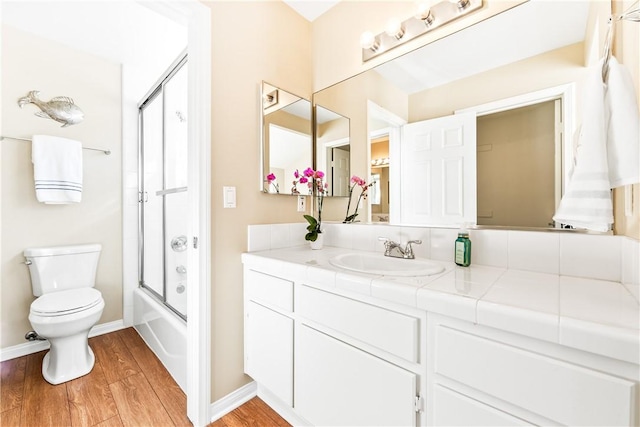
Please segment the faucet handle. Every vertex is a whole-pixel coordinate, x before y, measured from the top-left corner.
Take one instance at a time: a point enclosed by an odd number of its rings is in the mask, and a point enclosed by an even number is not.
[[[414,253],[413,252],[412,244],[422,244],[422,240],[411,240],[407,242],[404,253],[404,257],[410,259],[414,259],[415,257]]]
[[[383,242],[384,243],[385,251],[385,256],[389,256],[391,252],[392,248],[393,241],[390,239],[386,237],[378,237],[378,240]]]
[[[385,247],[386,248],[387,248],[391,245],[392,241],[392,240],[386,237],[378,237],[378,240],[383,242]]]

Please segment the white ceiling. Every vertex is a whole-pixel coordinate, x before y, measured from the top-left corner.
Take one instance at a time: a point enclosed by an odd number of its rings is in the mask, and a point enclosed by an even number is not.
[[[341,0],[282,0],[303,17],[312,22],[318,17],[337,4]]]
[[[47,1],[37,0],[0,0],[2,25],[6,24],[24,31],[100,57],[127,67],[132,78],[127,81],[130,96],[141,98],[154,85],[162,74],[187,47],[187,28],[157,12],[152,2],[141,3],[133,0],[96,0],[88,1],[66,0]]]

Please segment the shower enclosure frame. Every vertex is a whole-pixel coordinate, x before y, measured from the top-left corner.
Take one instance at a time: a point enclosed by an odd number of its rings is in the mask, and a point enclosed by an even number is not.
[[[211,331],[211,317],[210,312],[211,298],[209,286],[211,279],[211,169],[210,165],[211,137],[211,9],[197,0],[157,0],[153,2],[133,0],[144,6],[178,23],[187,27],[188,39],[187,53],[189,57],[188,88],[188,107],[190,112],[188,125],[189,175],[189,222],[188,237],[198,239],[198,247],[189,246],[189,257],[188,266],[190,287],[187,299],[187,313],[190,320],[187,324],[187,415],[194,425],[206,425],[210,423],[211,391],[211,357],[210,353]]]
[[[151,293],[167,308],[183,320],[187,321],[188,313],[183,313],[167,302],[166,250],[162,250],[162,267],[164,271],[162,283],[162,295],[151,287],[146,285],[144,281],[145,260],[144,256],[145,248],[145,238],[144,234],[145,220],[144,215],[145,207],[148,197],[144,184],[145,180],[144,119],[143,109],[158,97],[162,95],[162,114],[163,118],[162,125],[162,173],[163,189],[167,186],[166,171],[168,167],[166,154],[167,146],[165,127],[165,122],[167,107],[165,100],[165,87],[170,81],[188,62],[188,55],[185,51],[175,60],[138,105],[138,127],[139,131],[138,144],[139,207],[138,216],[139,225],[138,230],[138,264],[139,268],[138,285]],[[162,243],[166,247],[166,221],[167,199],[163,197],[162,202]],[[157,192],[156,196],[164,196],[179,192],[188,191],[188,187],[180,187]]]

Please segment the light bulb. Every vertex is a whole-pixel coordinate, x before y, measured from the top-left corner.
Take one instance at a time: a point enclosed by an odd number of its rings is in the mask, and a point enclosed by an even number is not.
[[[369,31],[365,31],[367,32],[362,33],[360,39],[360,44],[363,50],[364,49],[369,49],[375,52],[379,47],[379,43],[376,37]]]
[[[431,11],[431,2],[419,2],[418,5],[418,13],[414,16],[418,19],[424,22],[426,26],[430,26],[433,22],[435,18],[434,14]]]
[[[403,29],[402,23],[396,20],[390,20],[387,25],[385,30],[386,34],[399,40],[400,39],[402,38],[405,32],[404,27]]]

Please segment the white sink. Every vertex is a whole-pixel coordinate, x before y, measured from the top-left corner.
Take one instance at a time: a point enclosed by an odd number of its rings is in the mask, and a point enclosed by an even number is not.
[[[395,258],[377,254],[359,253],[349,253],[347,254],[339,255],[329,259],[330,264],[337,267],[352,271],[371,274],[391,276],[400,276],[404,277],[433,275],[444,271],[444,266],[427,260]]]

